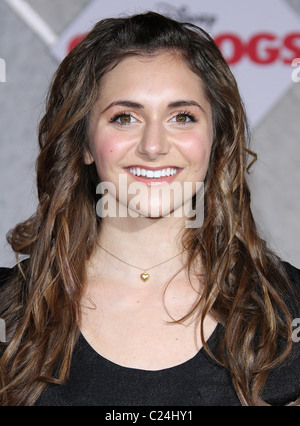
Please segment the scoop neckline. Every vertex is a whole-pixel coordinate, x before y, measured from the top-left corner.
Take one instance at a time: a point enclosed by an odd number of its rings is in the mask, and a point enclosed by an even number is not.
[[[125,366],[117,363],[105,357],[95,350],[80,331],[79,341],[80,339],[82,343],[95,358],[98,358],[103,361],[108,365],[114,368],[119,370],[121,369],[125,371],[132,372],[148,374],[157,374],[186,367],[189,364],[191,364],[201,356],[205,356],[206,351],[203,345],[197,353],[187,360],[173,366],[168,367],[160,369],[145,369]],[[206,342],[209,347],[215,339],[218,334],[222,324],[218,323],[210,336]]]

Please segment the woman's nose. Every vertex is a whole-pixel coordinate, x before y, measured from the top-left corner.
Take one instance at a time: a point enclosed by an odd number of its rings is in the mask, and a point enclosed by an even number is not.
[[[166,132],[162,125],[158,123],[152,123],[145,126],[141,139],[137,147],[137,153],[141,156],[146,157],[151,160],[155,160],[159,155],[165,155],[169,153],[170,147],[167,137]]]

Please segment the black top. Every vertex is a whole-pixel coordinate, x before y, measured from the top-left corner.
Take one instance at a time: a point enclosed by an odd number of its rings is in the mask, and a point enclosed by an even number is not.
[[[229,371],[214,362],[203,348],[191,359],[179,365],[161,370],[144,370],[124,367],[116,364],[104,358],[93,349],[81,334],[74,351],[71,366],[70,376],[66,385],[59,385],[51,384],[47,386],[37,402],[36,406],[178,406],[237,406],[241,405],[232,384]],[[300,395],[300,341],[300,328],[300,305],[298,311],[293,313],[293,318],[299,318],[296,322],[295,335],[294,351],[281,367],[272,372],[268,379],[262,396],[270,405],[284,405],[297,399]],[[284,263],[289,275],[299,295],[300,293],[300,271],[288,264]],[[209,348],[213,349],[223,336],[223,327],[218,325],[208,341]],[[0,268],[0,278],[8,274],[8,269]]]

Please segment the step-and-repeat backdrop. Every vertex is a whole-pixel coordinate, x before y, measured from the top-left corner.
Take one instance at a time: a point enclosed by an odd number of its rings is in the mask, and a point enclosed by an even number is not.
[[[300,57],[300,20],[287,4],[280,0],[195,0],[191,1],[177,0],[166,2],[147,0],[132,0],[128,2],[117,0],[106,2],[93,0],[63,33],[51,50],[60,61],[68,52],[79,41],[95,22],[103,18],[114,16],[119,16],[151,10],[161,13],[181,21],[191,22],[205,29],[215,40],[234,72],[240,87],[252,125],[256,125],[277,101],[292,83],[292,72],[293,60]]]

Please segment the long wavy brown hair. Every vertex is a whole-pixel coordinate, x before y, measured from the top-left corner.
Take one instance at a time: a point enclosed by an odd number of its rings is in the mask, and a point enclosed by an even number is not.
[[[96,186],[99,180],[94,164],[88,166],[84,164],[84,154],[87,149],[90,114],[101,91],[101,78],[128,55],[151,55],[164,51],[179,53],[189,68],[200,76],[204,84],[206,95],[212,106],[214,137],[209,168],[205,181],[205,211],[203,227],[187,228],[182,242],[188,253],[188,269],[200,257],[205,265],[205,285],[200,299],[202,321],[208,313],[224,326],[225,333],[217,351],[212,353],[204,341],[204,347],[215,360],[229,369],[236,392],[243,405],[265,405],[261,395],[269,372],[285,359],[291,351],[292,317],[283,297],[289,289],[289,281],[281,262],[269,249],[258,233],[250,210],[250,192],[245,176],[249,161],[249,141],[246,117],[235,79],[214,41],[206,32],[191,24],[180,23],[155,13],[150,12],[132,17],[101,20],[84,39],[62,62],[55,75],[46,101],[46,112],[39,126],[39,140],[40,152],[36,165],[39,203],[35,214],[9,232],[8,240],[17,255],[30,255],[15,268],[14,278],[3,287],[0,304],[0,312],[7,325],[7,343],[1,347],[0,372],[1,378],[0,405],[34,405],[48,382],[61,384],[67,381],[74,347],[79,335],[80,306],[84,288],[85,266],[95,247],[101,222],[96,213]]]

